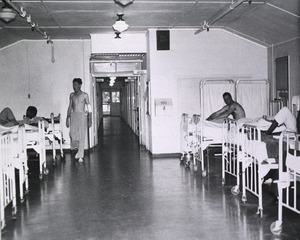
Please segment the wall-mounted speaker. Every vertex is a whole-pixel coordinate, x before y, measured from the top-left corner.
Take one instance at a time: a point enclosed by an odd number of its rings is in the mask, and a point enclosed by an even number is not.
[[[168,30],[157,30],[156,33],[157,46],[157,50],[170,50],[170,31]]]

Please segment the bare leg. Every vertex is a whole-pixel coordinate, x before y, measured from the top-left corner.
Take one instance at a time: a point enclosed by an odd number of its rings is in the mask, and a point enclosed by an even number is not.
[[[0,116],[0,124],[7,127],[12,126],[18,125],[18,122],[17,122],[13,113],[11,109],[9,108],[5,108],[1,111]]]
[[[272,134],[275,129],[278,125],[278,122],[275,120],[274,119],[271,125],[267,131],[266,134],[270,135],[271,134]]]

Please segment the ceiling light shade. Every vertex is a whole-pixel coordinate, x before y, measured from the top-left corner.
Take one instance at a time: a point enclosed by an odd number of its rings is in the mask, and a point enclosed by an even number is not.
[[[125,6],[133,2],[135,0],[115,0],[115,2],[124,6]]]
[[[5,21],[3,22],[7,23],[11,21],[15,20],[16,16],[16,13],[10,8],[3,7],[0,12],[0,20]]]
[[[121,33],[125,31],[129,28],[129,25],[125,22],[126,21],[122,19],[123,15],[124,14],[117,14],[118,18],[116,21],[116,23],[112,26],[115,31]]]

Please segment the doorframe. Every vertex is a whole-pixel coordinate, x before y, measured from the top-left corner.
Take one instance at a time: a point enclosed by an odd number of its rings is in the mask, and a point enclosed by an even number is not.
[[[287,61],[287,86],[288,84],[287,89],[288,93],[287,102],[287,106],[290,110],[291,108],[291,97],[290,80],[290,56],[288,55],[284,56],[283,56],[275,58],[274,62],[275,68],[275,73],[274,71],[275,76],[274,87],[274,98],[277,98],[277,62],[283,59],[286,59]]]
[[[143,96],[141,92],[140,84],[139,82],[141,78],[145,78],[145,86],[148,85],[149,92],[150,90],[149,82],[147,82],[147,71],[145,70],[138,70],[140,71],[130,73],[122,74],[111,73],[112,76],[119,77],[135,77],[137,82],[132,85],[137,84],[138,84],[136,89],[138,92],[136,101],[138,101],[137,105],[138,103],[139,109],[141,106],[142,102],[144,104]],[[151,140],[151,119],[150,112],[151,111],[147,112],[148,109],[146,107],[145,112],[144,122],[141,127],[141,109],[140,109],[139,110],[139,131],[138,129],[137,135],[139,138],[139,142],[141,143],[140,135],[141,131],[147,132],[146,133],[146,140],[144,144],[147,150],[151,149],[150,148]],[[110,73],[107,73],[103,74],[93,74],[92,77],[95,81],[95,85],[97,85],[97,83],[101,83],[103,81],[97,81],[97,78],[102,78],[107,77]],[[101,102],[102,100],[102,91],[104,90],[98,87],[95,87],[94,95],[93,98],[99,100],[99,96],[97,99],[97,95],[101,94]],[[133,111],[128,112],[130,107],[132,111],[134,106],[131,103],[131,107],[127,106],[126,108],[127,114],[130,114],[130,118],[132,119],[135,117]],[[130,100],[126,102],[122,101],[123,97],[121,96],[121,111],[122,113],[123,105],[123,104],[127,104],[130,102],[135,102]],[[100,123],[104,115],[100,116],[100,113],[99,106],[97,119],[99,123]],[[134,126],[130,126],[132,130],[136,133]],[[96,131],[97,133],[99,128],[99,124],[98,124]],[[148,104],[151,105],[150,103],[151,99],[149,99],[148,100]],[[121,90],[119,94],[123,94]],[[123,114],[121,113],[121,117],[123,118]],[[146,128],[142,130],[142,126]],[[127,88],[131,89],[131,87]],[[102,101],[101,104],[103,104]],[[128,95],[127,98],[129,97]],[[150,94],[149,97],[150,98]]]

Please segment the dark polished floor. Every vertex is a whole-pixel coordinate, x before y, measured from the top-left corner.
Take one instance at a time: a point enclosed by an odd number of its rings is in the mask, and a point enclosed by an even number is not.
[[[71,159],[71,154],[67,153],[65,162],[58,161],[57,165],[54,169],[48,160],[50,174],[41,182],[38,177],[30,177],[30,191],[24,203],[18,203],[17,220],[12,221],[9,206],[6,210],[6,226],[2,234],[2,239],[28,240],[67,239],[75,240],[118,239],[138,240],[147,239],[155,240],[176,239],[253,239],[257,240],[270,239],[300,239],[300,215],[284,209],[283,233],[275,238],[270,231],[270,224],[277,219],[277,207],[267,186],[264,186],[264,216],[261,218],[256,215],[257,199],[249,194],[247,203],[243,204],[240,196],[233,196],[230,190],[232,186],[230,182],[223,188],[221,182],[221,166],[219,157],[210,162],[210,172],[204,179],[201,175],[201,171],[196,173],[181,166],[177,158],[157,158],[153,159],[149,153],[139,147],[138,140],[125,123],[118,118],[104,118],[103,127],[100,133],[100,142],[98,147],[85,154],[85,163],[78,163]]]

